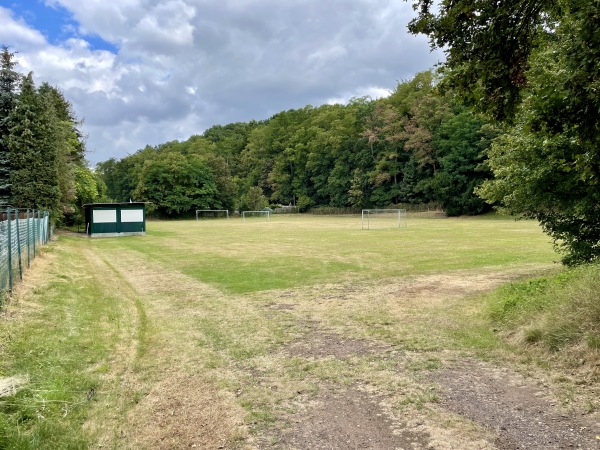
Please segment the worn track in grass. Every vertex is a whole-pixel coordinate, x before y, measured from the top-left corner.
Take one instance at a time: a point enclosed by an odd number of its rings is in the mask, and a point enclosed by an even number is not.
[[[202,282],[202,275],[189,270],[191,260],[203,264],[200,254],[185,254],[195,243],[181,241],[175,233],[168,238],[178,246],[167,256],[139,247],[140,239],[119,247],[115,257],[115,245],[69,237],[58,245],[71,246],[80,256],[78,271],[102,284],[105,294],[119,295],[123,312],[115,353],[111,356],[86,427],[97,434],[97,444],[103,448],[304,449],[467,449],[566,448],[598,448],[598,414],[582,414],[584,399],[573,398],[566,406],[563,392],[550,371],[529,366],[526,374],[494,343],[495,335],[483,329],[477,296],[513,279],[545,269],[548,265],[522,264],[513,269],[490,267],[384,278],[340,276],[332,283],[239,293]],[[469,349],[469,339],[489,339],[489,356]],[[239,265],[228,269],[251,271],[252,265]],[[176,259],[178,251],[185,264]]]
[[[244,295],[227,294],[185,275],[172,272],[134,252],[125,252],[111,265],[117,280],[125,280],[132,297],[141,299],[148,322],[148,332],[152,334],[145,355],[139,358],[137,376],[146,385],[140,402],[129,410],[123,428],[124,447],[143,445],[149,448],[230,448],[329,449],[522,448],[563,448],[569,442],[580,448],[596,448],[598,429],[594,420],[560,408],[554,389],[539,384],[539,374],[526,379],[514,370],[475,362],[463,352],[438,346],[440,333],[456,317],[446,314],[456,308],[469,311],[464,300],[519,275],[511,271],[477,272],[462,271],[437,275],[392,279],[384,283],[343,283],[296,290],[271,291]],[[242,330],[247,325],[256,328],[258,335],[245,335]],[[208,335],[201,323],[212,329],[218,337]]]

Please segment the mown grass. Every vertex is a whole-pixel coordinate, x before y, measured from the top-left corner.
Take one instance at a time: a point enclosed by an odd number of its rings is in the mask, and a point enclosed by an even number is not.
[[[242,293],[352,280],[364,280],[442,272],[452,270],[491,267],[520,266],[528,264],[547,264],[557,259],[550,247],[548,238],[541,233],[537,223],[530,221],[518,221],[505,217],[457,219],[430,219],[409,216],[408,227],[399,229],[361,230],[360,216],[328,218],[317,216],[274,216],[270,222],[258,221],[243,222],[238,219],[203,221],[150,222],[148,236],[144,240],[130,239],[118,244],[151,256],[203,281],[208,282],[234,293]],[[101,245],[115,245],[107,241]]]
[[[13,397],[0,398],[0,449],[79,449],[89,447],[94,437],[82,429],[100,386],[100,381],[114,348],[115,336],[122,324],[118,296],[107,296],[95,279],[80,271],[79,256],[69,247],[52,245],[41,258],[61,259],[60,272],[50,268],[47,279],[24,297],[24,302],[9,305],[0,315],[0,376],[25,376],[29,382]],[[8,320],[14,312],[15,320]]]
[[[180,402],[196,394],[179,385],[180,392],[159,392],[166,379],[200,380],[202,385],[225,393],[226,403],[207,406],[246,410],[245,425],[259,428],[276,420],[297,398],[310,398],[322,383],[366,383],[388,394],[399,408],[436,401],[427,384],[415,379],[416,373],[441,367],[443,350],[487,351],[502,347],[502,340],[490,327],[519,327],[521,314],[504,293],[490,301],[492,311],[505,311],[492,326],[482,298],[442,297],[432,302],[426,294],[404,295],[399,279],[440,274],[463,274],[503,272],[525,273],[550,268],[556,257],[548,240],[536,223],[495,216],[463,219],[439,219],[411,216],[405,229],[360,230],[360,217],[274,217],[272,222],[236,220],[149,222],[148,236],[97,240],[63,238],[51,247],[53,260],[48,279],[10,308],[18,313],[16,320],[0,320],[0,376],[29,374],[30,383],[14,397],[0,398],[0,448],[86,448],[98,441],[101,427],[111,430],[103,433],[102,445],[115,448],[132,448],[147,435],[161,431],[148,411],[154,403],[174,397]],[[367,339],[408,352],[400,359],[387,351],[344,358],[291,357],[282,350],[297,340],[310,340],[323,329],[343,339]],[[115,369],[130,339],[136,341],[133,365],[127,369]],[[389,284],[398,285],[398,296],[383,289]],[[291,305],[289,309],[269,308],[270,303]],[[399,371],[399,364],[409,373]]]

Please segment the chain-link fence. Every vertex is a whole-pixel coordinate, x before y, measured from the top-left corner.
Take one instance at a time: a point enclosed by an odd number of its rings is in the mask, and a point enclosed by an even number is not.
[[[24,269],[29,267],[31,262],[36,256],[41,246],[46,244],[51,236],[49,213],[45,211],[26,209],[7,208],[0,210],[0,306],[2,306],[5,294],[11,291],[15,283],[22,280]]]

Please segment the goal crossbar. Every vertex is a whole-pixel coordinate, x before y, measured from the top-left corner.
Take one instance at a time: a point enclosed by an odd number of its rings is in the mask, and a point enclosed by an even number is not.
[[[384,215],[386,216],[389,224],[394,224],[389,226],[390,227],[398,228],[407,226],[407,213],[406,209],[362,209],[361,222],[362,229],[369,229],[373,227],[371,222],[373,218],[380,217]]]
[[[271,212],[269,211],[262,210],[258,211],[242,211],[241,216],[242,216],[242,220],[245,221],[246,217],[255,214],[259,214],[264,215],[266,220],[269,221]]]
[[[200,210],[196,210],[196,219],[198,222],[201,213],[215,213],[224,212],[227,219],[229,219],[229,212],[228,210],[224,210],[204,209],[198,209]]]

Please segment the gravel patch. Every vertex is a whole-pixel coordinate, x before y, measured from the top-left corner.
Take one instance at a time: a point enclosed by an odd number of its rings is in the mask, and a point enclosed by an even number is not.
[[[263,442],[259,448],[308,450],[373,450],[394,449],[419,450],[428,448],[429,437],[426,433],[413,431],[404,425],[400,425],[387,415],[378,398],[354,387],[338,391],[323,387],[319,393],[305,408],[287,419],[288,426],[284,429],[271,431],[268,438],[269,443]]]
[[[572,449],[600,449],[600,424],[583,415],[579,415],[562,411],[555,401],[548,397],[539,386],[515,372],[504,368],[489,367],[481,363],[468,361],[458,366],[438,371],[432,375],[432,380],[442,386],[441,406],[482,425],[495,432],[497,436],[493,443],[498,449],[507,450],[525,449],[531,450]]]

